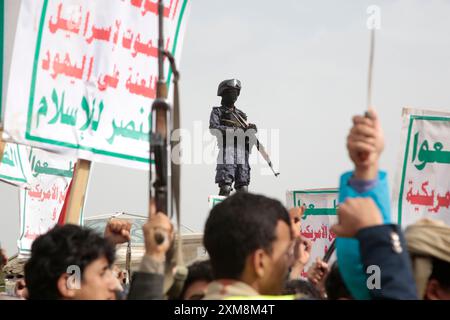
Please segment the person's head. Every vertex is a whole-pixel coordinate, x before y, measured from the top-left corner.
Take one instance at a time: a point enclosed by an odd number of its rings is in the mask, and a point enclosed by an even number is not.
[[[205,226],[204,237],[204,244],[210,258],[214,279],[232,279],[241,281],[251,286],[261,294],[277,294],[281,293],[289,268],[293,262],[292,239],[291,224],[288,212],[279,201],[262,196],[249,193],[236,193],[217,205],[212,209]]]
[[[343,280],[341,275],[339,271],[337,261],[332,264],[330,271],[327,276],[325,280],[325,285],[324,283],[326,293],[329,300],[346,300],[353,299]]]
[[[115,250],[113,245],[93,230],[73,225],[57,226],[45,234],[40,236],[32,243],[31,256],[25,266],[25,280],[28,290],[29,299],[80,299],[84,300],[95,299],[114,299],[117,282],[113,275],[111,268],[115,258]]]
[[[299,279],[294,279],[296,280],[290,280],[286,282],[284,290],[284,294],[301,294],[305,296],[305,298],[316,299],[322,299],[322,298],[319,291],[314,285],[307,281]]]
[[[217,95],[222,97],[222,104],[223,106],[232,107],[237,100],[238,97],[240,93],[241,87],[241,83],[239,80],[235,79],[229,79],[223,81],[219,84],[218,89]]]
[[[419,298],[429,300],[450,300],[450,227],[441,221],[426,218],[420,220],[409,226],[405,231],[405,237],[409,254],[411,259],[412,269]]]
[[[450,263],[437,258],[432,258],[432,272],[428,280],[425,291],[424,299],[429,300],[450,300]]]
[[[213,278],[210,261],[208,260],[201,261],[197,261],[192,264],[188,267],[188,275],[185,281],[183,289],[179,297],[183,300],[198,300],[202,299],[205,294],[206,288],[209,283],[214,280]]]

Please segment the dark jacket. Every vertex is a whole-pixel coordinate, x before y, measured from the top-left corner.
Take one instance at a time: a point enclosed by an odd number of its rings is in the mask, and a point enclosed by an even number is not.
[[[368,276],[368,282],[372,283],[370,277],[377,272],[373,270],[378,268],[380,277],[380,285],[379,289],[375,288],[369,290],[372,299],[390,299],[405,300],[418,299],[410,260],[405,240],[403,234],[398,225],[388,224],[361,229],[356,236],[359,241],[360,247],[361,259],[365,270]]]
[[[248,157],[251,149],[256,142],[256,137],[250,131],[246,132],[243,128],[238,125],[238,121],[233,115],[230,108],[222,106],[220,107],[213,107],[210,117],[210,123],[209,128],[212,135],[216,136],[219,150],[218,160],[218,164],[236,164],[236,163],[248,165]],[[234,113],[236,114],[246,121],[247,121],[247,117],[245,113],[234,107]],[[240,137],[242,139],[236,139],[236,137]],[[235,131],[239,129],[243,131]]]
[[[163,290],[164,280],[164,276],[160,274],[151,273],[143,272],[135,272],[133,275],[129,293],[128,300],[160,300],[164,299]]]
[[[164,262],[158,261],[149,256],[145,255],[142,260],[139,271],[134,272],[131,283],[128,298],[130,300],[160,300],[164,299]]]

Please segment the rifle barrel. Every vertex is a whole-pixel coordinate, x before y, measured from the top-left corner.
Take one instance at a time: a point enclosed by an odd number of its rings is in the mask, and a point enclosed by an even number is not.
[[[264,159],[265,159],[269,166],[272,170],[276,178],[279,174],[280,173],[276,173],[273,168],[271,160],[269,155],[265,149],[265,148],[260,142],[258,138],[256,138],[256,145],[257,149],[260,153]],[[238,122],[243,124],[243,125],[246,130],[249,126],[248,124],[239,114],[232,111],[232,114]]]

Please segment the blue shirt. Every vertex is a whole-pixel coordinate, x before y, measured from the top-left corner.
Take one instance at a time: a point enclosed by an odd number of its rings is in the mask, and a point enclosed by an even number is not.
[[[336,250],[340,273],[347,287],[352,295],[356,299],[370,299],[369,291],[366,284],[367,280],[367,275],[363,267],[361,259],[359,244],[358,240],[354,238],[336,238]],[[369,197],[374,200],[381,212],[384,224],[390,223],[391,219],[390,206],[390,200],[387,176],[386,172],[380,171],[376,180],[372,181],[363,181],[352,178],[354,172],[348,172],[343,174],[340,179],[339,198],[339,203],[343,203],[347,198],[364,197]]]

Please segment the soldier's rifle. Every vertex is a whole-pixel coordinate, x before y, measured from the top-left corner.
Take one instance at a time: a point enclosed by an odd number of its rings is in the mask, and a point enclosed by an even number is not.
[[[166,274],[172,279],[165,283],[165,292],[173,297],[177,297],[181,291],[184,281],[187,276],[187,269],[184,265],[182,253],[182,245],[180,211],[180,165],[178,161],[172,161],[172,150],[176,143],[170,139],[172,133],[180,127],[180,114],[178,88],[179,73],[176,67],[175,60],[171,53],[164,50],[164,36],[163,32],[164,8],[163,0],[158,0],[158,71],[157,96],[152,105],[152,129],[150,133],[150,154],[153,154],[155,166],[155,180],[152,186],[152,165],[150,160],[149,216],[151,216],[154,203],[156,211],[169,215],[173,217],[175,210],[177,221],[177,240],[176,255],[173,257],[173,246],[169,253],[168,265],[166,263]],[[174,95],[173,108],[167,101],[167,86],[164,74],[164,58],[167,57],[171,66],[173,74],[174,90]],[[155,229],[155,241],[160,244],[167,240],[165,234]],[[176,271],[174,276],[172,276],[172,267],[176,264]]]
[[[256,140],[256,146],[262,157],[265,159],[275,176],[276,177],[277,177],[281,174],[279,172],[275,172],[271,159],[264,146],[260,143],[259,139],[255,136]],[[236,119],[236,121],[224,119],[224,121],[232,123],[235,125],[237,124],[240,127],[245,130],[247,130],[252,127],[250,127],[246,120],[241,117],[238,113],[233,110],[229,113]]]

